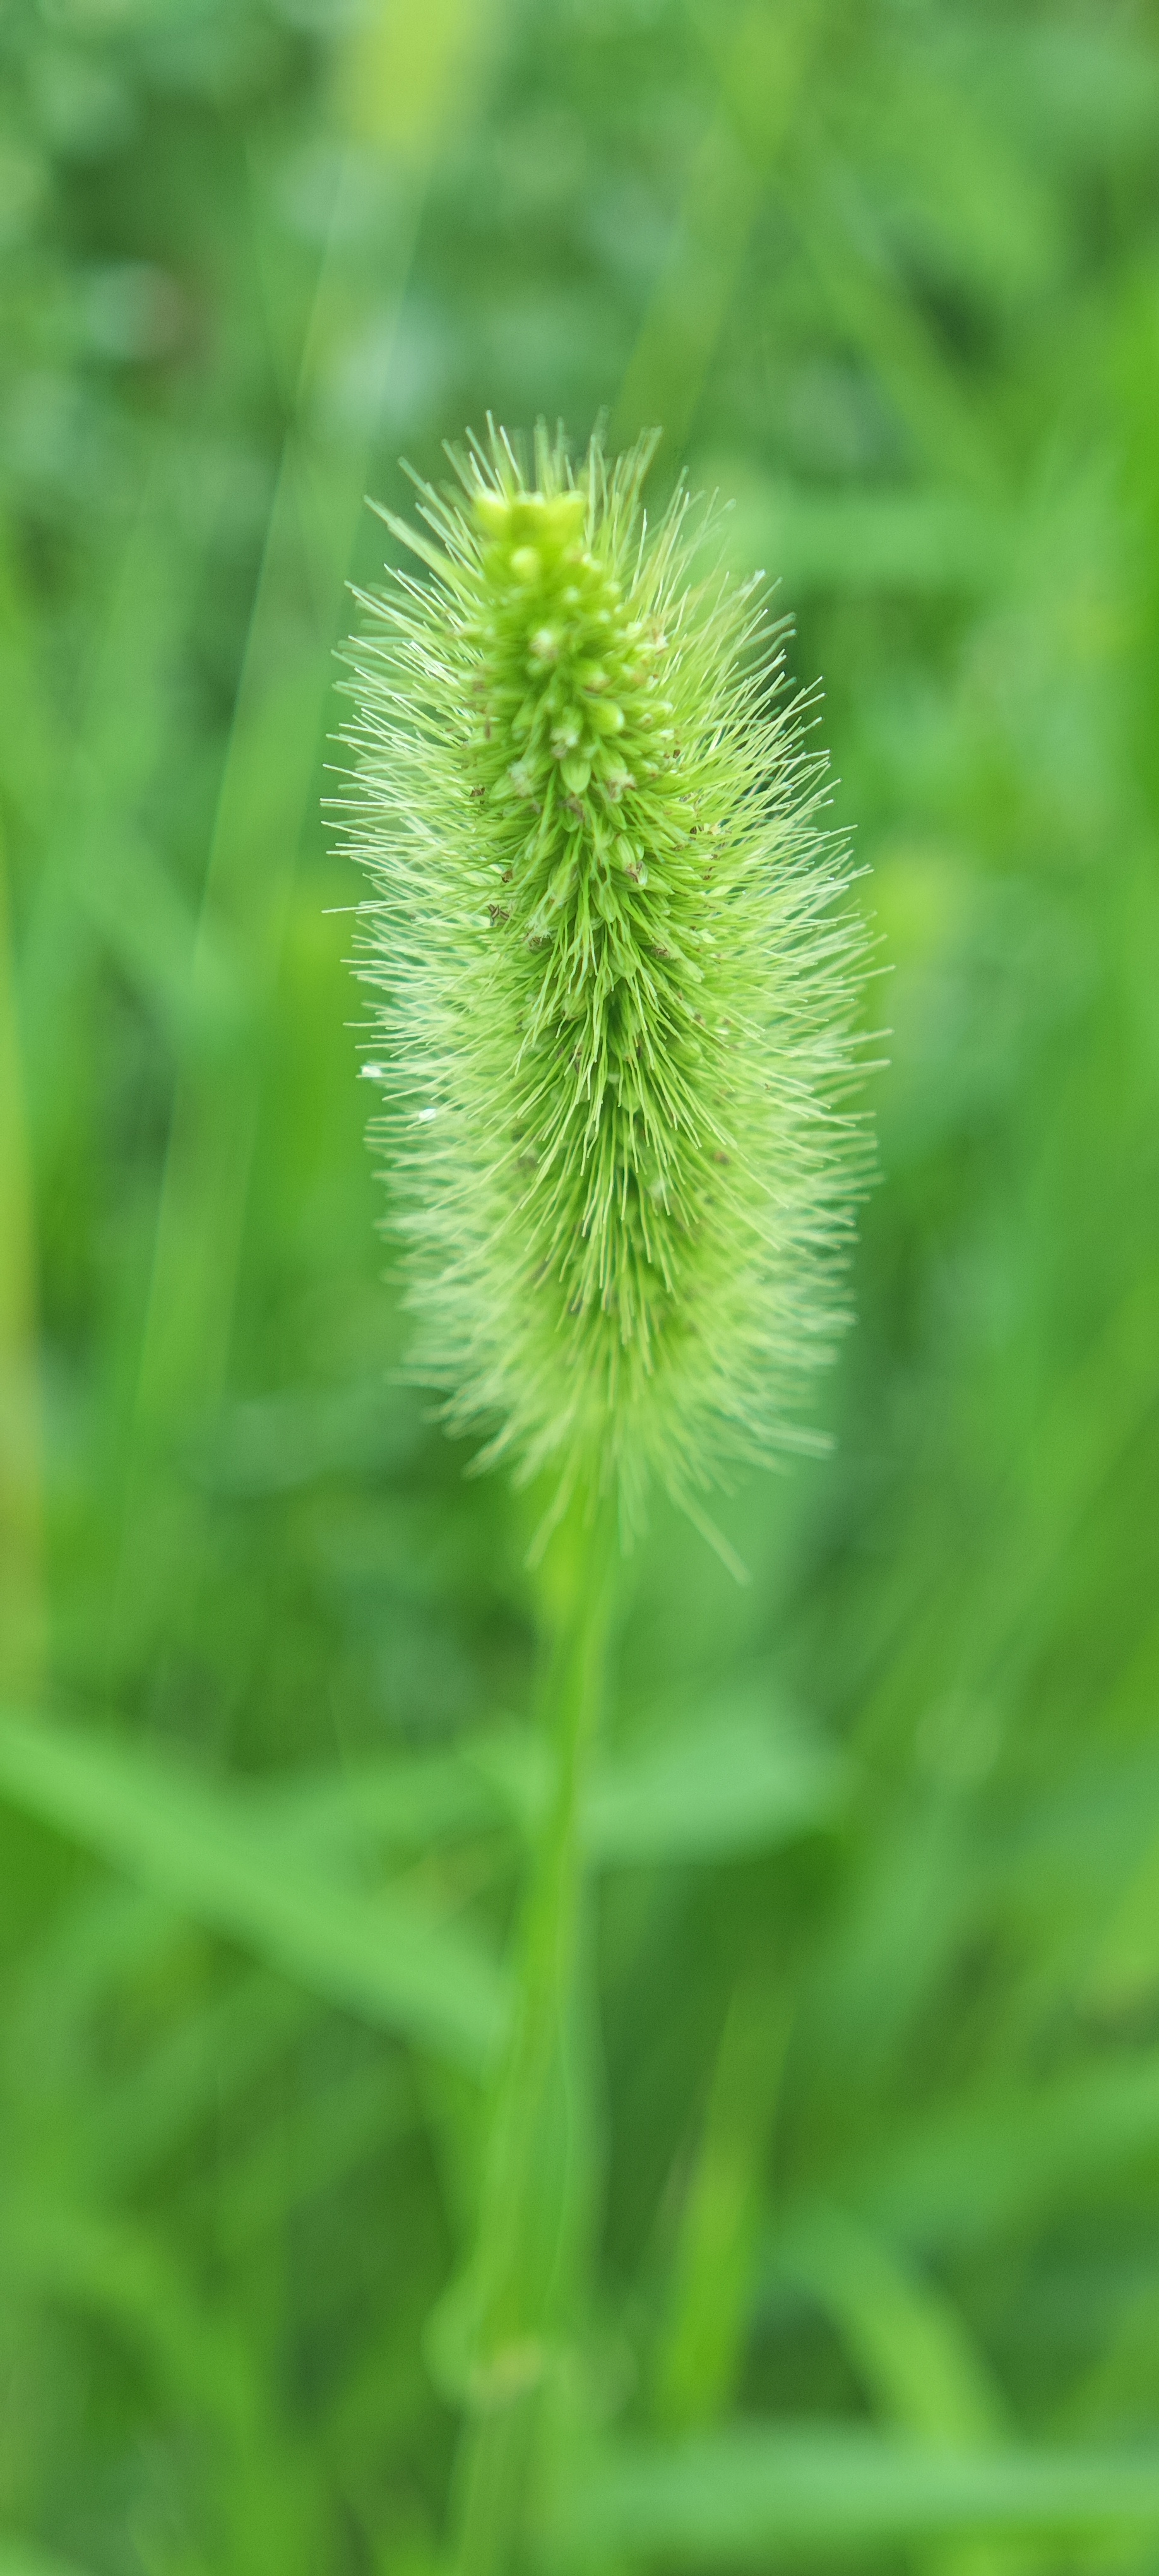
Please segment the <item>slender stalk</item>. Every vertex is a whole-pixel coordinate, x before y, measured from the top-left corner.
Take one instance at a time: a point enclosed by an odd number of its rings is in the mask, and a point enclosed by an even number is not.
[[[37,1356],[34,1223],[16,996],[16,973],[8,921],[6,855],[0,842],[0,1691],[34,1698],[42,1686],[46,1643],[41,1433]]]
[[[575,2072],[584,1881],[582,1806],[590,1752],[598,1729],[604,1693],[616,1554],[615,1513],[605,1506],[591,1519],[573,1513],[552,1550],[557,1600],[544,1713],[556,1751],[551,1797],[542,1819],[521,1922],[515,2025],[496,2098],[473,2279],[474,2417],[465,2434],[459,2473],[457,2576],[507,2576],[520,2562],[521,2535],[535,2490],[539,2430],[553,2364],[572,2318],[587,2176],[581,2091]]]

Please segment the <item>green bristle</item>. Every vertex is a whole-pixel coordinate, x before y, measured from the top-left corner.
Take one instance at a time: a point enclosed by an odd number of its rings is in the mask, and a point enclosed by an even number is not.
[[[638,1525],[653,1476],[686,1508],[730,1466],[804,1437],[793,1417],[802,1376],[828,1356],[843,1315],[839,1276],[865,1166],[865,1134],[848,1110],[864,932],[842,903],[846,854],[818,822],[825,767],[784,684],[783,627],[770,626],[754,581],[700,575],[708,517],[679,492],[651,531],[640,500],[653,440],[608,465],[596,442],[574,474],[562,442],[537,437],[533,486],[502,432],[457,461],[462,492],[419,489],[431,539],[390,519],[427,569],[364,599],[370,630],[351,650],[358,776],[348,841],[372,877],[360,971],[380,992],[375,1034],[386,1050],[387,1107],[380,1128],[415,1315],[414,1371],[443,1390],[449,1427],[487,1432],[480,1463],[509,1458],[524,1479],[551,1470],[558,1509],[578,1484],[617,1492],[626,1534]]]

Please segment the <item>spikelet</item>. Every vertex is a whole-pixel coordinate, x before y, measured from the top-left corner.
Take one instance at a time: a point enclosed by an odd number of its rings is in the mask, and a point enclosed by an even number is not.
[[[537,433],[532,483],[505,433],[453,460],[463,490],[418,489],[430,536],[388,517],[425,569],[363,599],[370,631],[350,648],[357,768],[345,839],[372,879],[358,967],[380,996],[373,1021],[386,1101],[378,1129],[416,1325],[414,1373],[443,1390],[447,1425],[488,1434],[478,1463],[509,1459],[524,1479],[550,1472],[556,1514],[578,1485],[617,1492],[624,1533],[638,1526],[653,1477],[705,1526],[698,1496],[730,1467],[805,1437],[791,1421],[802,1375],[829,1355],[842,1316],[840,1275],[865,1159],[863,1128],[845,1107],[856,1057],[852,1021],[865,942],[859,923],[836,902],[847,880],[841,852],[816,824],[825,759],[804,744],[801,706],[785,701],[782,643],[748,584],[692,579],[704,523],[680,493],[650,532],[639,495],[654,441],[608,465],[597,442],[574,473],[562,441]]]

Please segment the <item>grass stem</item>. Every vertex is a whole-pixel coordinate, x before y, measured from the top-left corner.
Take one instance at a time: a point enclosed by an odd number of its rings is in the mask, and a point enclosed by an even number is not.
[[[14,951],[8,916],[6,853],[0,840],[0,1689],[34,1699],[42,1688],[46,1643],[46,1625],[40,1401],[38,1367],[33,1192],[25,1112]]]
[[[511,2044],[497,2091],[474,2271],[474,2417],[465,2434],[460,2470],[457,2576],[505,2576],[520,2563],[521,2535],[535,2496],[544,2404],[574,2318],[577,2256],[588,2198],[590,2138],[577,2059],[584,1890],[582,1803],[588,1763],[603,1709],[618,1544],[613,1506],[603,1504],[594,1515],[576,1510],[561,1528],[545,1570],[551,1596],[544,1718],[555,1747],[553,1790],[540,1827],[518,1937],[517,2005]]]

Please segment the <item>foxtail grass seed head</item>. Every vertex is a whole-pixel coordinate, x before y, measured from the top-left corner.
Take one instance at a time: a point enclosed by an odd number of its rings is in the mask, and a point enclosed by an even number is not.
[[[803,1377],[829,1355],[844,1314],[839,1285],[866,1160],[864,1125],[849,1113],[864,932],[842,900],[849,873],[841,847],[818,825],[825,767],[783,678],[783,628],[768,624],[758,585],[702,571],[712,519],[679,492],[651,529],[640,498],[653,440],[610,464],[595,442],[579,468],[540,431],[530,474],[505,432],[453,459],[461,489],[418,487],[424,531],[382,514],[422,567],[361,600],[369,629],[349,650],[357,771],[346,805],[348,847],[369,872],[358,969],[375,992],[372,1077],[383,1084],[381,1144],[416,1327],[413,1371],[443,1391],[447,1425],[486,1433],[479,1464],[509,1459],[522,1477],[552,1476],[555,1516],[578,1486],[616,1492],[625,1534],[638,1525],[654,1479],[704,1525],[699,1497],[739,1462],[805,1439],[792,1422]]]

